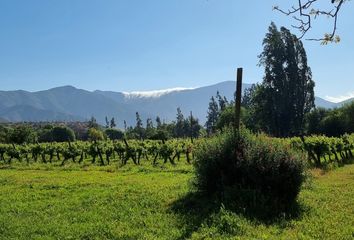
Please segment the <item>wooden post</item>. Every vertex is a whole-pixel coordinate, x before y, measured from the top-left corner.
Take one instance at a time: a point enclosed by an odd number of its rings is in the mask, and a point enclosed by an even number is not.
[[[242,86],[242,82],[243,68],[238,68],[237,71],[237,79],[236,90],[235,115],[235,129],[237,129],[238,130],[240,126],[240,118],[241,104]]]

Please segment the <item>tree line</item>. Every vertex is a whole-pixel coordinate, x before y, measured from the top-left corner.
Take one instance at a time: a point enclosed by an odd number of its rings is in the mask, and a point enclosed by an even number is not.
[[[124,129],[119,129],[114,118],[109,119],[106,117],[105,125],[101,126],[93,116],[88,122],[82,123],[54,123],[32,124],[28,123],[6,124],[0,125],[0,143],[12,143],[17,144],[43,142],[71,142],[77,140],[85,141],[90,140],[96,141],[109,139],[113,140],[126,139],[137,139],[142,140],[146,139],[157,140],[165,140],[173,138],[197,138],[202,135],[205,135],[205,131],[200,124],[198,119],[191,114],[185,118],[180,108],[177,108],[176,118],[174,121],[167,123],[157,116],[155,120],[147,118],[145,123],[141,118],[140,114],[136,111],[136,124],[128,127],[126,121],[124,121]]]
[[[338,137],[346,133],[354,133],[354,101],[336,109],[332,109],[316,108],[314,101],[314,90],[315,84],[312,78],[311,68],[307,65],[307,55],[302,42],[285,27],[278,28],[272,22],[263,41],[263,50],[259,57],[259,66],[264,67],[264,74],[263,81],[245,90],[242,99],[241,120],[245,126],[255,132],[263,132],[275,137],[289,137],[315,134],[320,135],[334,136]],[[218,92],[215,97],[210,98],[208,111],[206,128],[209,135],[229,125],[233,124],[235,113],[234,101],[228,102],[225,97],[221,97]]]

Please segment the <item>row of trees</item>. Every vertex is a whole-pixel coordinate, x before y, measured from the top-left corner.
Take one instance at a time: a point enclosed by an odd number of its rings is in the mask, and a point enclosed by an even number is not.
[[[318,108],[314,109],[307,115],[306,120],[307,124],[306,124],[305,128],[308,134],[323,134],[329,136],[333,136],[337,137],[342,135],[346,133],[354,133],[354,102],[345,105],[339,108],[335,109],[330,109]]]
[[[266,132],[271,135],[281,137],[305,135],[325,135],[329,137],[339,137],[347,133],[354,133],[354,101],[337,108],[331,109],[313,107],[309,112],[304,113],[301,125],[287,125],[290,123],[283,123],[284,126],[288,126],[289,131],[284,135],[273,132],[270,130],[272,126],[275,126],[275,123],[269,123],[269,121],[262,121],[262,110],[256,110],[257,103],[254,103],[259,99],[255,99],[257,88],[258,86],[254,85],[250,88],[245,90],[245,94],[242,99],[241,116],[241,121],[246,127],[254,132]],[[213,96],[209,105],[214,107],[209,109],[208,116],[209,123],[213,119],[213,124],[209,133],[215,133],[215,132],[231,125],[234,123],[235,109],[233,102],[227,103],[223,110],[220,111],[220,107]],[[214,109],[219,109],[218,112]],[[282,125],[280,129],[284,128]]]
[[[124,131],[117,128],[114,118],[109,121],[106,116],[106,125],[104,126],[99,125],[94,117],[93,117],[86,123],[78,127],[74,125],[70,127],[63,124],[47,124],[35,127],[28,124],[19,124],[11,126],[0,125],[0,143],[13,143],[17,144],[43,142],[64,142],[78,140],[90,140],[94,141],[107,139],[116,140],[121,139],[124,137],[128,139],[158,139],[181,138],[196,138],[203,134],[203,129],[199,122],[199,120],[191,115],[185,118],[180,108],[177,108],[176,120],[170,123],[166,123],[161,121],[160,117],[156,117],[155,122],[151,118],[147,118],[145,126],[138,112],[136,112],[136,122],[135,126],[128,126],[124,123]]]
[[[76,139],[74,131],[68,127],[64,126],[59,126],[47,125],[42,128],[36,129],[28,125],[19,125],[15,127],[10,127],[0,126],[0,143],[8,143],[21,144],[25,143],[46,142],[58,142],[73,141]]]
[[[192,112],[189,117],[184,117],[184,116],[180,108],[177,108],[176,120],[170,123],[162,122],[159,116],[157,116],[154,122],[151,118],[147,118],[146,122],[145,127],[141,118],[138,112],[136,112],[136,126],[130,126],[125,129],[125,134],[128,139],[158,139],[181,138],[187,138],[185,137],[195,138],[199,137],[202,132],[202,127],[199,123],[199,121],[197,118],[193,117]]]

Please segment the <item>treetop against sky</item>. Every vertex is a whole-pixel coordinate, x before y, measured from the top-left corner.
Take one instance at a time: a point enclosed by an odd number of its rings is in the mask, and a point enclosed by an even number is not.
[[[286,9],[297,3],[291,1],[269,0],[236,1],[232,0],[219,1],[213,0],[178,0],[170,1],[156,0],[143,2],[138,0],[118,1],[113,0],[99,1],[70,0],[52,1],[39,0],[29,1],[12,0],[0,2],[0,27],[2,31],[0,42],[0,72],[1,90],[23,89],[33,91],[64,85],[71,85],[90,90],[98,89],[119,91],[150,90],[179,87],[190,87],[203,86],[227,80],[234,80],[236,68],[242,66],[245,70],[245,82],[251,83],[260,82],[263,76],[263,68],[257,67],[258,57],[262,50],[262,41],[270,24],[273,20],[279,27],[283,25],[289,28],[293,33],[298,34],[296,29],[292,29],[293,19],[273,10],[273,5]],[[316,95],[338,101],[340,96],[347,97],[354,94],[354,62],[353,58],[354,34],[354,4],[349,1],[343,8],[338,19],[337,33],[341,38],[341,43],[322,46],[317,41],[303,41],[316,85]],[[312,23],[312,30],[307,34],[306,38],[318,37],[330,31],[331,21],[325,18]]]

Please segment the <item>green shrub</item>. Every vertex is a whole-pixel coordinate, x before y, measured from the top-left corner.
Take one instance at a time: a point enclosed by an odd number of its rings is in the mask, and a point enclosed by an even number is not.
[[[13,130],[8,132],[8,140],[12,143],[16,144],[31,143],[36,142],[37,138],[36,132],[30,127],[29,126],[22,125],[15,127]]]
[[[124,135],[124,134],[121,130],[117,129],[109,128],[105,130],[105,133],[109,139],[114,140],[119,140],[123,139]]]
[[[72,129],[69,128],[65,126],[57,126],[53,128],[51,132],[52,133],[52,137],[53,141],[58,142],[75,141],[75,135]]]
[[[208,194],[219,194],[231,189],[241,192],[252,192],[254,197],[260,199],[268,205],[276,205],[278,209],[282,210],[291,205],[295,201],[305,177],[304,155],[300,152],[296,152],[292,150],[289,144],[285,144],[280,141],[276,141],[264,135],[253,135],[246,130],[242,130],[236,135],[232,130],[228,130],[210,139],[207,139],[200,143],[195,152],[196,185],[199,190]]]
[[[88,131],[88,136],[91,141],[99,141],[104,140],[104,136],[102,132],[102,131],[99,130],[94,128],[90,128]]]

